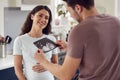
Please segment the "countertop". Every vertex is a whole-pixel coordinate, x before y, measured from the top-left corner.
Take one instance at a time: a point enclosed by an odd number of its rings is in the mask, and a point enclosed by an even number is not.
[[[5,58],[0,58],[0,70],[6,69],[14,66],[14,56],[12,55],[7,55],[7,57]]]

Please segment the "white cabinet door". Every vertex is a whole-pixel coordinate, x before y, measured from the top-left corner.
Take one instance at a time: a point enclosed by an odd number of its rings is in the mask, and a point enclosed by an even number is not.
[[[22,4],[32,4],[30,5],[37,4],[44,4],[49,5],[51,0],[22,0]]]

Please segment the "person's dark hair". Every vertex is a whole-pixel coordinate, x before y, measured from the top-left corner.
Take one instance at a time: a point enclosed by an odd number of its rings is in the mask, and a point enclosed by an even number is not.
[[[71,6],[74,10],[76,4],[78,4],[89,10],[90,8],[94,6],[94,0],[62,0],[64,1],[69,5],[67,6]]]
[[[33,22],[33,20],[31,20],[31,16],[33,13],[33,15],[39,11],[43,9],[46,9],[44,10],[48,11],[49,15],[49,18],[47,26],[43,29],[43,34],[49,34],[51,31],[51,27],[52,15],[51,11],[47,6],[39,5],[35,7],[28,15],[24,24],[23,23],[23,27],[22,27],[20,35],[22,35],[29,32],[31,30]]]

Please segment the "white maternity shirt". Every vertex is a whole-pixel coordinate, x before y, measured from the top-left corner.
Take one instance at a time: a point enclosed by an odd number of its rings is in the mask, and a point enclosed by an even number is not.
[[[22,55],[23,57],[23,70],[25,75],[27,79],[28,80],[54,80],[54,76],[48,71],[43,72],[39,73],[33,71],[32,68],[37,63],[33,56],[34,56],[34,54],[38,48],[32,43],[38,40],[46,37],[55,42],[56,40],[54,36],[48,35],[43,35],[42,37],[38,38],[34,38],[28,35],[29,34],[25,34],[20,36],[19,36],[15,39],[14,43],[13,52],[14,55]],[[55,49],[47,53],[45,53],[46,58],[50,61],[51,61],[52,54],[54,54],[58,53],[58,48],[55,48]]]

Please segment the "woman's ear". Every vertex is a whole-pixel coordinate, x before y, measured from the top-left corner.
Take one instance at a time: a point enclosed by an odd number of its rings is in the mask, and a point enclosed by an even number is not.
[[[82,11],[82,6],[81,6],[77,4],[76,6],[75,4],[75,10],[76,12],[81,13]]]
[[[31,15],[31,20],[33,20],[34,19],[34,15],[32,13]]]

